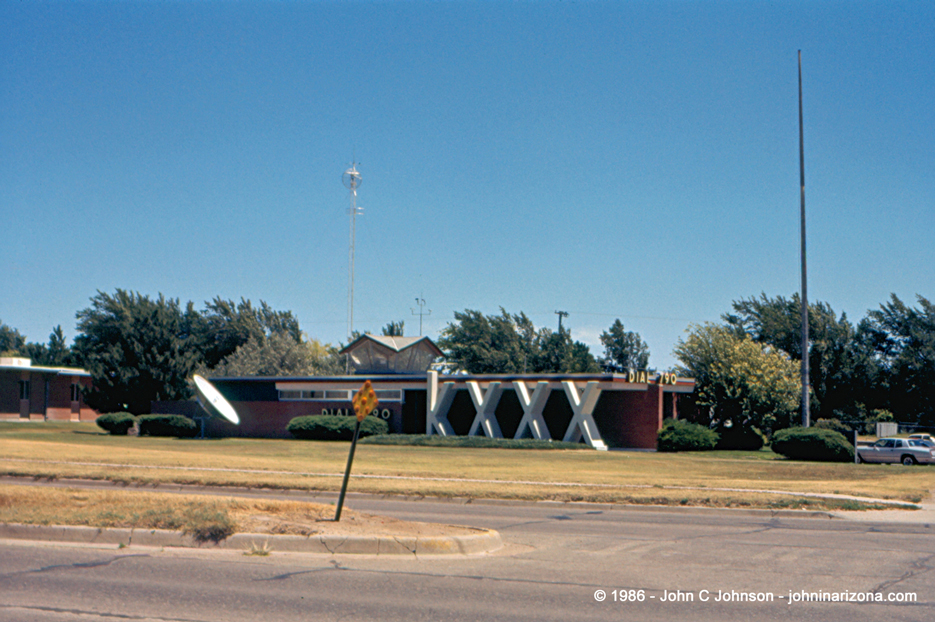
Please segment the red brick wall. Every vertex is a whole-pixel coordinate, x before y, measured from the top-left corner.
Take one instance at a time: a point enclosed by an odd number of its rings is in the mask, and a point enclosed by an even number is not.
[[[19,383],[20,377],[20,372],[14,371],[1,370],[0,373],[0,418],[5,419],[20,419]]]
[[[33,420],[50,420],[93,421],[99,414],[86,405],[80,396],[77,402],[71,402],[71,385],[76,382],[86,387],[91,387],[91,381],[89,377],[31,371],[25,370],[3,370],[0,374],[0,419],[20,419],[19,380],[30,380],[30,398],[27,403],[29,418]],[[46,395],[46,385],[48,381],[48,395]]]
[[[612,447],[656,449],[657,431],[661,428],[663,415],[663,387],[650,384],[646,391],[603,391],[595,409],[594,418],[605,443]]]

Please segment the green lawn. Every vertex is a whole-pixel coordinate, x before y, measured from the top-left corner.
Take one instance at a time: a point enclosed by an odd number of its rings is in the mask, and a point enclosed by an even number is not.
[[[819,508],[856,507],[852,503],[773,494],[718,490],[724,488],[843,494],[917,502],[935,493],[935,468],[920,466],[807,463],[786,460],[769,451],[660,454],[649,452],[590,451],[375,445],[359,444],[349,490],[360,492],[468,497],[573,500],[606,502],[745,507],[798,507]],[[93,423],[0,423],[0,474],[52,478],[89,478],[153,484],[182,483],[338,491],[349,448],[348,442],[245,439],[189,440],[143,437],[117,437],[104,434]]]

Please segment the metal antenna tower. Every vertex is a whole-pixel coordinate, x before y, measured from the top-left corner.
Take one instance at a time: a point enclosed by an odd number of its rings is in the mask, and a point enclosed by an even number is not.
[[[415,309],[411,309],[413,315],[419,315],[420,319],[420,323],[419,336],[422,336],[422,323],[423,315],[431,315],[432,311],[423,312],[423,309],[427,302],[420,296],[415,299],[416,303],[419,307],[419,311],[417,314]]]
[[[347,330],[348,342],[350,342],[353,330],[354,285],[356,217],[358,213],[362,213],[362,208],[357,207],[357,189],[361,183],[361,175],[356,169],[356,163],[352,163],[351,167],[343,173],[342,181],[349,190],[349,199],[350,205],[348,209],[350,216],[349,268],[348,303],[348,323]]]

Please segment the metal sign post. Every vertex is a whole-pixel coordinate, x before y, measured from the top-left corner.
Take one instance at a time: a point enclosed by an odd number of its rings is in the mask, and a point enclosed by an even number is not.
[[[335,518],[335,522],[339,522],[345,497],[354,455],[361,425],[366,416],[374,410],[379,405],[375,393],[369,380],[367,380],[362,387],[355,395],[352,401],[357,420],[340,493]]]

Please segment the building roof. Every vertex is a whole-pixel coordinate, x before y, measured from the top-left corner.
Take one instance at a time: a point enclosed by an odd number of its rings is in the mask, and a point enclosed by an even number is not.
[[[37,373],[43,373],[61,375],[83,376],[90,377],[90,373],[85,370],[80,368],[62,367],[53,367],[26,365],[16,365],[0,364],[0,371],[14,371],[21,372],[25,371]]]
[[[435,351],[436,356],[443,356],[442,352],[429,337],[425,336],[413,337],[391,336],[387,336],[368,334],[364,334],[344,348],[339,352],[342,354],[346,353],[356,348],[363,340],[371,340],[396,352],[399,352],[420,343],[424,342],[428,345],[430,349]]]

